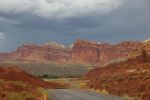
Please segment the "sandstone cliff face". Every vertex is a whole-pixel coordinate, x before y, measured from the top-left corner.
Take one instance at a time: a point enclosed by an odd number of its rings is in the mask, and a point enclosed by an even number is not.
[[[112,59],[121,58],[126,58],[130,52],[137,51],[137,49],[143,45],[143,42],[138,42],[128,41],[122,42],[118,44],[114,45],[106,43],[99,43],[83,40],[76,40],[74,44],[68,47],[66,47],[58,43],[54,42],[49,42],[42,45],[26,44],[25,44],[22,46],[17,48],[17,49],[15,52],[7,53],[0,54],[0,60],[5,60],[9,58],[9,60],[18,61],[26,61],[49,62],[63,62],[68,63],[68,62],[72,63],[87,64],[98,64],[103,66],[106,63],[112,60]]]
[[[7,53],[0,53],[0,61],[6,59],[8,59],[8,55],[10,54]]]
[[[100,44],[93,42],[91,42],[83,40],[77,40],[74,45],[72,52],[72,58],[76,60],[81,62],[82,63],[93,63],[93,64],[97,63],[102,65],[106,63],[107,62],[111,61],[112,59],[119,58],[123,58],[127,57],[128,53],[129,53],[137,49],[142,43],[140,42],[136,42],[128,41],[120,43],[116,45],[113,45],[105,43],[100,43]]]
[[[92,62],[97,62],[98,60],[98,55],[99,57],[98,50],[98,44],[92,42],[88,42],[83,40],[77,40],[74,44],[74,46],[72,50],[72,57],[73,59],[84,63],[85,62],[89,61]]]
[[[143,41],[142,45],[139,46],[138,49],[130,53],[129,52],[129,57],[136,57],[142,54],[143,51],[147,53],[148,54],[150,54],[150,40],[145,40],[147,41]]]
[[[146,40],[148,41],[144,41],[144,43],[141,48],[143,48],[149,55],[150,53],[150,40]]]
[[[11,53],[9,56],[10,59],[17,60],[35,61],[42,61],[49,62],[53,62],[57,61],[58,62],[62,62],[67,61],[70,57],[70,51],[66,50],[67,49],[59,48],[61,47],[57,45],[57,46],[52,45],[48,44],[45,44],[40,46],[29,44],[25,44],[27,45],[24,45],[18,48],[17,49],[16,51]]]

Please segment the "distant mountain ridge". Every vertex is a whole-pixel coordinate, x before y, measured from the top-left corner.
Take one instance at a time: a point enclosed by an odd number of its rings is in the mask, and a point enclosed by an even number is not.
[[[45,43],[42,45],[29,44],[25,44],[17,48],[16,51],[7,53],[0,53],[0,60],[3,61],[13,61],[32,62],[43,62],[47,63],[51,62],[62,63],[70,63],[89,64],[94,64],[103,65],[113,59],[120,58],[124,58],[128,57],[128,54],[139,49],[145,42],[139,41],[125,41],[118,44],[114,44],[114,45],[107,43],[99,43],[91,41],[85,40],[76,40],[73,44],[68,47],[56,42],[51,42]]]

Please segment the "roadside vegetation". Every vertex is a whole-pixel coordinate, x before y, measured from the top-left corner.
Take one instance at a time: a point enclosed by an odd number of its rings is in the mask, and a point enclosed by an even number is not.
[[[52,82],[50,81],[48,82],[41,79],[28,73],[20,68],[16,66],[8,67],[0,66],[0,100],[48,100],[48,93],[47,89],[61,89],[69,87],[65,84],[61,84],[56,82]]]
[[[0,100],[50,100],[48,96],[47,90],[41,87],[36,87],[29,85],[29,84],[17,81],[8,81],[0,79]]]
[[[71,75],[59,76],[51,75],[45,74],[41,74],[43,75],[38,75],[39,78],[48,79],[55,79],[68,78],[79,78],[81,76]]]

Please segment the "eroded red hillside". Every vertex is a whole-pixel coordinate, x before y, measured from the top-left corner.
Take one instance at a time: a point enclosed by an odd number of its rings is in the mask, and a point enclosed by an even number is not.
[[[51,88],[63,88],[66,86],[53,82],[48,82],[44,81],[41,79],[37,77],[30,74],[29,74],[23,70],[17,67],[1,67],[0,65],[0,79],[2,79],[8,81],[18,81],[22,82],[27,83],[34,86],[35,87]]]
[[[147,56],[143,55],[135,58],[131,58],[126,61],[117,63],[113,63],[108,65],[104,67],[99,67],[90,71],[84,76],[83,75],[83,79],[90,79],[90,81],[87,85],[91,88],[97,89],[103,91],[105,90],[106,91],[110,94],[122,96],[128,96],[136,98],[139,98],[139,100],[150,100],[150,56]],[[145,58],[146,57],[148,58]],[[145,60],[146,59],[148,60]]]
[[[57,83],[55,82],[49,82],[43,81],[43,80],[29,74],[23,70],[19,68],[14,66],[12,67],[1,67],[0,65],[0,100],[46,100],[47,97],[48,99],[47,90],[45,89],[57,89],[66,88],[66,85]]]

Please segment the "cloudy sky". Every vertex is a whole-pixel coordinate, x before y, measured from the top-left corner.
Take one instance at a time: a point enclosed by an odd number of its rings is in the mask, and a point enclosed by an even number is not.
[[[0,51],[9,51],[16,50],[14,49],[24,43],[32,43],[41,44],[47,41],[56,41],[67,45],[71,44],[74,40],[79,39],[85,39],[103,42],[110,42],[114,43],[125,40],[142,40],[150,38],[150,0],[0,0]]]

